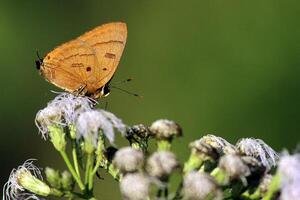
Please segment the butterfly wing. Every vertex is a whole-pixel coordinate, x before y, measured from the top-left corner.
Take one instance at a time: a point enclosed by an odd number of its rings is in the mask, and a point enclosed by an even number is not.
[[[43,61],[43,64],[40,70],[45,79],[57,86],[61,88],[70,92],[74,92],[82,87],[86,87],[87,81],[91,76],[91,72],[92,66],[97,65],[97,60],[95,52],[90,48],[80,41],[76,40],[72,40],[54,49],[54,50],[47,54]]]
[[[98,89],[104,86],[112,77],[116,70],[123,52],[126,43],[127,35],[127,27],[125,23],[118,22],[116,23],[110,23],[102,25],[84,34],[77,39],[87,44],[90,48],[94,50],[97,58],[97,66],[95,66],[94,72],[88,80],[88,84],[93,86],[92,88]]]
[[[103,86],[110,81],[117,67],[126,43],[127,33],[127,28],[125,23],[110,23],[102,25],[86,33],[79,37],[56,48],[48,54],[44,59],[40,70],[42,75],[50,82],[59,87],[73,93],[84,86],[84,93],[94,94]]]

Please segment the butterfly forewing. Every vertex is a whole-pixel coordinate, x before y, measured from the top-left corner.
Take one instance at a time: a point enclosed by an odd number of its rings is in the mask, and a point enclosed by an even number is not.
[[[126,43],[127,33],[126,23],[110,23],[98,27],[84,34],[76,39],[66,43],[58,47],[52,51],[44,58],[41,70],[42,75],[50,82],[61,88],[71,92],[74,92],[83,87],[85,88],[86,93],[92,94],[105,85],[112,77],[117,67]]]
[[[95,51],[98,59],[99,65],[96,70],[93,74],[95,80],[91,80],[90,84],[95,84],[97,88],[99,88],[106,84],[112,77],[118,65],[123,51],[126,43],[127,35],[127,28],[125,23],[109,23],[96,28],[91,31],[86,33],[78,38],[80,40],[85,42],[91,46]]]

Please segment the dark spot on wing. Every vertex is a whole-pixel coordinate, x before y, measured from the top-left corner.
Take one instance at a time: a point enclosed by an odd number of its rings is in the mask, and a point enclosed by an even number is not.
[[[112,59],[115,59],[116,55],[112,53],[106,53],[104,57]]]
[[[102,68],[103,71],[106,71],[108,69],[106,68]]]
[[[91,67],[87,67],[86,70],[88,72],[92,71],[91,70]]]

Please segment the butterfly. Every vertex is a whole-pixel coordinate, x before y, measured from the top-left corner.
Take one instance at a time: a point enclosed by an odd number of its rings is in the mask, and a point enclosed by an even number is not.
[[[36,62],[36,66],[42,76],[51,83],[73,94],[81,96],[88,96],[94,99],[96,99],[107,96],[110,92],[109,84],[117,68],[125,46],[127,37],[127,27],[125,23],[119,22],[114,22],[101,25],[71,41],[65,43],[57,47],[46,55],[43,59],[39,58]]]

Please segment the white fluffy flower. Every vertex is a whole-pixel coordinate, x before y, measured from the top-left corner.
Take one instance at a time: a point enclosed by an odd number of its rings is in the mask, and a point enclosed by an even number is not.
[[[178,162],[174,153],[167,151],[161,151],[153,153],[149,158],[148,158],[146,167],[147,171],[151,176],[159,178],[162,178],[170,176],[173,171],[179,167],[179,162]]]
[[[102,110],[89,110],[91,111],[87,111],[80,114],[76,122],[76,128],[78,132],[77,136],[77,139],[83,138],[86,139],[91,139],[92,142],[95,147],[97,146],[98,136],[100,129],[103,133],[111,143],[113,143],[115,138],[114,129],[115,127],[121,134],[125,134],[126,129],[126,125],[118,118],[112,113]]]
[[[79,97],[69,93],[60,93],[56,98],[49,102],[45,108],[40,110],[36,115],[35,122],[43,138],[46,139],[48,135],[49,129],[48,131],[49,126],[53,125],[57,125],[64,126],[74,124],[79,114],[86,111],[91,110],[94,103],[90,98],[86,97]]]
[[[189,173],[188,173],[186,177],[184,178],[183,187],[183,191],[184,199],[191,200],[204,200],[208,199],[217,200],[221,200],[222,198],[222,193],[218,187],[216,182],[215,182],[214,178],[209,175],[205,173],[193,171]]]
[[[219,167],[224,170],[228,174],[231,179],[238,179],[236,178],[242,179],[246,179],[244,178],[250,175],[250,170],[249,168],[242,160],[238,155],[230,154],[222,156],[219,162]]]
[[[72,94],[68,93],[61,93],[53,100],[47,104],[61,109],[65,122],[67,125],[74,124],[79,114],[86,111],[91,110],[91,108],[97,103],[91,99],[91,98],[83,96],[76,96]]]
[[[45,140],[48,136],[49,129],[48,131],[49,126],[56,125],[64,126],[65,125],[62,121],[62,113],[60,108],[52,105],[48,105],[47,107],[39,111],[38,112],[36,115],[35,121],[37,128],[38,126],[39,131],[42,135],[42,136]]]
[[[150,182],[148,178],[144,175],[140,173],[131,173],[127,174],[121,179],[120,184],[120,190],[122,195],[125,200],[146,200],[149,194],[149,190]]]
[[[280,199],[283,200],[288,200],[292,199],[295,200],[299,200],[300,198],[300,154],[289,155],[288,153],[284,153],[280,159],[279,163],[278,172],[280,173],[281,179],[281,194]]]
[[[242,138],[236,145],[238,149],[242,154],[253,157],[259,160],[262,164],[268,170],[270,170],[272,166],[276,166],[279,157],[277,153],[261,139],[247,138]]]
[[[224,138],[220,137],[210,134],[203,136],[200,140],[201,142],[206,144],[210,146],[214,149],[215,149],[219,156],[226,154],[236,154],[236,147],[228,142]]]
[[[47,196],[50,194],[50,190],[49,186],[42,182],[43,178],[41,174],[41,171],[34,165],[33,164],[34,159],[29,159],[16,169],[13,169],[10,175],[9,179],[4,186],[3,191],[3,200],[8,200],[37,199],[35,200],[41,199],[36,195]]]
[[[149,128],[153,135],[155,137],[159,139],[171,139],[174,137],[178,137],[182,136],[182,130],[180,126],[175,122],[171,120],[165,119],[161,119],[153,122],[151,126]]]

